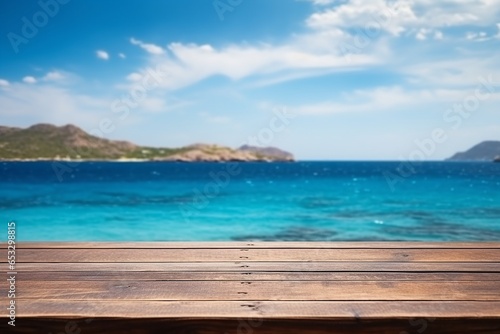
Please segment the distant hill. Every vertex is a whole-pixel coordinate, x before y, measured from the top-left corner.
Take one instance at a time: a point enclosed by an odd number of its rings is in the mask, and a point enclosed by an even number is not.
[[[466,151],[457,153],[448,159],[446,160],[457,161],[492,161],[499,157],[500,157],[500,141],[485,141],[478,144]]]
[[[254,153],[258,155],[265,156],[273,156],[279,158],[283,160],[293,160],[294,158],[292,154],[290,153],[274,147],[260,147],[245,145],[244,145],[239,148],[240,151],[242,151]]]
[[[56,126],[49,124],[37,124],[25,129],[13,127],[0,126],[0,160],[116,160],[177,161],[282,161],[290,161],[294,158],[290,153],[275,149],[264,151],[239,150],[215,145],[199,144],[178,148],[149,147],[136,145],[130,142],[109,140],[90,135],[74,125]]]

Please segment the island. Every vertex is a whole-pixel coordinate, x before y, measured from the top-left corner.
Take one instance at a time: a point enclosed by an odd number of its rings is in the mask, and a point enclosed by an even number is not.
[[[195,144],[178,148],[140,146],[127,141],[110,140],[91,135],[75,125],[70,124],[62,126],[57,126],[50,124],[36,124],[27,128],[0,126],[0,160],[7,161],[42,161],[46,160],[57,161],[61,160],[70,161],[166,161],[189,162],[227,162],[231,161],[246,162],[271,162],[280,161],[287,162],[294,161],[294,156],[290,153],[274,147],[260,147],[244,145],[237,149],[211,144]]]
[[[445,160],[452,161],[492,161],[499,162],[500,156],[500,141],[483,141],[466,151],[457,153]]]

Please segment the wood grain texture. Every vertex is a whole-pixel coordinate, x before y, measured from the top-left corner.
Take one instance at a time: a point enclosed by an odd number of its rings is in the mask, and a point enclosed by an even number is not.
[[[6,321],[0,323],[0,332],[37,333],[121,333],[145,334],[170,332],[191,334],[240,333],[388,333],[392,334],[429,333],[500,333],[500,243],[398,243],[374,242],[270,243],[266,242],[162,243],[20,243],[17,248],[16,300],[18,320],[16,328],[7,327]],[[0,280],[0,295],[6,295],[8,288],[6,280]]]
[[[128,249],[65,249],[64,251],[51,249],[21,249],[17,251],[18,262],[33,262],[70,263],[99,262],[103,263],[126,262],[136,263],[153,262],[228,262],[243,261],[247,262],[262,261],[284,262],[289,261],[342,261],[346,262],[359,261],[390,262],[472,262],[476,263],[487,262],[500,262],[500,249],[353,249],[246,249],[136,249],[132,251]]]
[[[500,263],[463,263],[459,262],[447,263],[415,262],[411,263],[403,262],[319,262],[245,262],[196,262],[174,263],[58,263],[18,263],[16,267],[20,272],[43,271],[121,271],[128,272],[132,271],[149,272],[266,272],[453,272],[457,273],[466,272],[500,273]]]
[[[70,300],[315,300],[333,301],[338,300],[352,301],[357,300],[423,300],[482,301],[487,300],[500,301],[500,281],[464,282],[435,282],[415,281],[411,282],[397,281],[336,281],[271,281],[157,281],[81,281],[76,284],[72,281],[38,282],[36,286],[29,282],[19,281],[17,285],[16,297],[26,299],[42,299],[46,298]],[[7,288],[1,287],[0,294],[7,295]]]
[[[239,281],[243,280],[262,281],[374,281],[487,281],[500,281],[500,273],[456,273],[452,272],[444,273],[422,272],[407,273],[399,272],[239,272],[172,272],[110,271],[45,271],[39,272],[33,271],[31,272],[18,272],[17,276],[20,281],[92,281],[96,280],[123,281],[161,280],[166,281],[172,280],[201,281]]]
[[[475,301],[464,302],[444,301],[352,301],[348,303],[336,301],[191,301],[144,301],[139,302],[127,300],[93,301],[76,300],[30,299],[19,299],[20,311],[18,315],[22,318],[27,317],[82,317],[87,318],[104,317],[127,318],[141,318],[146,315],[151,318],[222,318],[226,317],[239,318],[290,318],[315,319],[319,318],[353,320],[360,317],[368,319],[417,318],[433,318],[469,317],[496,318],[500,313],[500,302],[496,301],[485,302]]]
[[[19,249],[28,248],[51,249],[59,248],[62,249],[96,249],[100,248],[121,249],[237,249],[244,248],[277,249],[323,249],[327,248],[336,249],[340,248],[351,249],[429,249],[500,249],[500,242],[263,242],[257,241],[255,242],[20,242],[15,246]],[[6,248],[6,243],[0,243],[1,248]]]

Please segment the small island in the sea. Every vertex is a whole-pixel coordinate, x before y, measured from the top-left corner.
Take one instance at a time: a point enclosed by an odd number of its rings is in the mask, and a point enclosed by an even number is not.
[[[229,161],[250,162],[294,161],[294,156],[290,153],[274,147],[260,147],[244,145],[237,149],[217,145],[205,144],[196,144],[178,148],[151,147],[137,145],[130,142],[110,140],[91,135],[74,125],[57,126],[49,124],[37,124],[27,128],[23,128],[0,126],[0,160],[7,161],[35,161],[54,160],[99,161],[167,161],[190,162],[225,162]]]
[[[455,154],[447,160],[452,161],[489,161],[500,162],[500,141],[483,141],[464,152],[460,152]]]

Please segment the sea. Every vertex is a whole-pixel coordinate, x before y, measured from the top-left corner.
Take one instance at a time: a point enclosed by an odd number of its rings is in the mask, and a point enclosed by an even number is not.
[[[15,221],[17,241],[298,241],[500,241],[500,164],[489,162],[330,162],[258,163],[94,162],[59,162],[0,162],[0,219],[4,228],[2,240],[7,240],[7,223]]]

